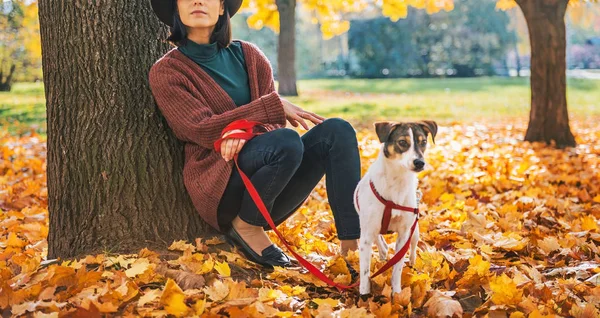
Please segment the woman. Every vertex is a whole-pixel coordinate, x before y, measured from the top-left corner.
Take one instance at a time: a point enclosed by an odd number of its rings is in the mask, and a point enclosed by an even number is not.
[[[246,190],[232,159],[237,154],[240,167],[251,179],[277,225],[283,222],[300,207],[320,180],[326,174],[326,185],[343,253],[356,249],[360,232],[358,215],[353,206],[353,192],[360,178],[360,162],[355,132],[351,125],[338,118],[328,119],[304,110],[280,97],[275,90],[271,66],[265,55],[253,44],[243,41],[232,41],[230,19],[238,10],[242,0],[151,0],[153,10],[162,22],[170,26],[171,34],[168,40],[177,46],[169,51],[154,64],[149,73],[150,86],[158,107],[176,136],[185,143],[184,183],[193,203],[203,219],[217,230],[224,232],[229,242],[237,246],[249,259],[266,267],[290,265],[290,258],[271,242],[264,231],[268,226]],[[220,154],[213,149],[213,145],[227,124],[240,119],[262,122],[262,134],[248,141],[228,137],[222,144]],[[308,130],[307,120],[316,125],[301,137],[294,129],[285,128],[286,120],[295,127],[301,125]]]

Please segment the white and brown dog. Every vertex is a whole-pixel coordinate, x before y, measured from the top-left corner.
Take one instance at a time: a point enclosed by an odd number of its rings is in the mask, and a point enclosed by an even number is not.
[[[374,124],[377,135],[382,144],[381,150],[377,158],[357,185],[354,195],[354,206],[359,213],[361,233],[359,253],[360,259],[360,295],[370,294],[370,268],[373,242],[377,243],[380,259],[386,260],[388,251],[388,247],[381,233],[392,231],[399,233],[396,243],[396,253],[407,243],[413,226],[416,226],[410,243],[410,266],[414,265],[416,257],[416,249],[419,238],[418,217],[418,184],[417,173],[425,169],[424,153],[427,147],[428,133],[434,141],[437,133],[437,125],[434,121],[404,122],[378,122]],[[405,262],[401,259],[393,268],[391,283],[393,292],[401,292],[401,273]],[[392,212],[388,214],[387,220],[383,220],[386,208]]]

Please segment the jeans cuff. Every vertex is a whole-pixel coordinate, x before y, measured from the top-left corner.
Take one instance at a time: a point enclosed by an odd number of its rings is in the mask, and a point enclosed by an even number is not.
[[[359,239],[360,237],[360,233],[354,234],[349,234],[345,233],[343,234],[339,234],[337,235],[339,240],[350,240]]]
[[[241,214],[238,214],[241,220],[251,225],[255,226],[259,226],[263,227],[267,225],[269,225],[268,224],[262,215],[260,214],[255,217],[254,220],[250,221],[251,220],[246,219],[246,217]]]

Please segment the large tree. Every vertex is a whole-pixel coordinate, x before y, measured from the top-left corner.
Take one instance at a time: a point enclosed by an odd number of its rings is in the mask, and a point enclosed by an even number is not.
[[[517,2],[525,17],[528,26],[531,49],[531,106],[529,123],[525,138],[528,141],[542,141],[548,143],[555,142],[558,147],[575,146],[575,140],[569,125],[566,95],[566,37],[565,16],[569,0],[518,0]]]
[[[150,66],[170,48],[166,43],[166,29],[153,14],[147,0],[128,0],[106,2],[101,5],[91,1],[39,0],[39,10],[45,91],[47,103],[47,170],[49,219],[48,256],[66,258],[103,251],[118,252],[133,252],[144,246],[165,248],[174,240],[195,238],[209,231],[196,212],[182,182],[183,152],[182,144],[174,137],[154,103],[147,80]]]

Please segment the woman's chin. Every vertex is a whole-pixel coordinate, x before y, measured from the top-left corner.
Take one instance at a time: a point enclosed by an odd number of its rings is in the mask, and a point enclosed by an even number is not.
[[[198,29],[204,28],[208,28],[213,27],[216,23],[216,21],[212,23],[205,18],[196,18],[183,23],[189,28],[200,28]]]

